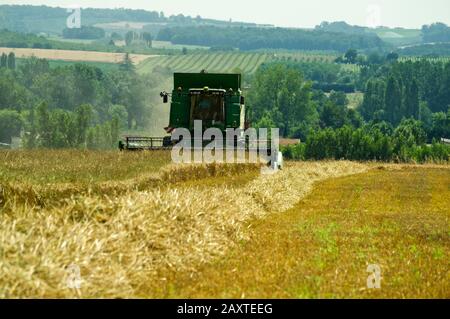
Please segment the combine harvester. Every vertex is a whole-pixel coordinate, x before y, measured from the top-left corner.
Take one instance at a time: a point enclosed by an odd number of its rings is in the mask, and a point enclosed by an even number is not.
[[[174,73],[174,89],[172,93],[162,92],[161,96],[164,103],[168,103],[171,96],[169,125],[164,129],[170,135],[163,137],[147,137],[127,136],[124,141],[119,142],[120,150],[158,150],[171,149],[180,142],[175,133],[178,129],[188,130],[192,135],[190,144],[194,150],[199,147],[203,148],[215,140],[205,140],[203,136],[199,139],[194,131],[196,121],[202,121],[202,133],[211,128],[219,129],[225,137],[228,130],[239,130],[241,136],[235,136],[233,140],[222,143],[224,149],[231,148],[243,148],[248,152],[257,152],[261,156],[265,154],[270,157],[271,166],[282,168],[283,161],[281,152],[273,146],[271,141],[267,139],[250,140],[244,133],[250,126],[248,119],[248,111],[245,106],[245,100],[241,90],[241,74],[210,74],[203,71],[199,73]]]

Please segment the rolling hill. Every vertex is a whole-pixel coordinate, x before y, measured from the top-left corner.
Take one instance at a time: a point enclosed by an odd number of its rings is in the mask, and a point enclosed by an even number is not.
[[[277,60],[315,61],[327,62],[331,62],[337,57],[332,54],[306,53],[302,52],[270,53],[272,52],[224,52],[212,53],[208,52],[206,53],[198,53],[187,55],[157,56],[151,57],[142,62],[138,66],[139,73],[147,73],[151,72],[156,68],[167,68],[174,72],[198,72],[204,69],[210,72],[222,72],[227,73],[236,71],[240,71],[251,74],[255,72],[262,63]]]

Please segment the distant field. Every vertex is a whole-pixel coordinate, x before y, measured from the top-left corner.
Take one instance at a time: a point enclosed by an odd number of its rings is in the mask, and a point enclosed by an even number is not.
[[[209,47],[205,46],[185,45],[172,44],[171,42],[167,41],[152,41],[152,47],[156,49],[171,49],[180,50],[184,48],[184,47],[188,49],[194,50],[201,49],[209,49]]]
[[[245,73],[254,73],[262,63],[273,61],[290,61],[319,62],[330,63],[337,57],[332,54],[322,54],[298,52],[283,52],[279,53],[257,52],[221,52],[216,53],[198,53],[186,55],[164,56],[153,57],[146,60],[139,65],[139,71],[143,73],[151,72],[156,67],[167,67],[176,72],[198,72],[204,69],[210,72],[231,72],[239,70]]]
[[[155,49],[176,50],[180,51],[184,48],[188,49],[189,50],[206,50],[210,48],[208,47],[202,46],[188,45],[184,45],[172,44],[171,42],[167,41],[152,41],[152,48]],[[125,46],[125,42],[126,41],[123,40],[119,41],[115,41],[115,45],[119,47],[123,47]]]
[[[400,29],[402,28],[392,29],[381,28],[376,31],[376,34],[383,40],[397,46],[413,44],[421,42],[421,30],[417,29]]]
[[[116,63],[102,62],[97,62],[75,61],[53,60],[48,60],[50,67],[50,68],[63,67],[72,65],[76,63],[81,63],[85,64],[89,66],[96,67],[101,69],[104,71],[115,71],[119,69],[120,65]],[[20,59],[16,59],[16,66],[20,66],[27,59],[18,58]]]
[[[148,24],[149,23],[143,22],[137,22],[123,21],[119,21],[121,22],[101,23],[95,24],[94,26],[105,29],[115,29],[119,30],[128,29],[141,30],[144,26]]]
[[[63,42],[74,43],[86,44],[90,44],[96,41],[97,40],[87,39],[67,39],[60,36],[52,36],[47,38],[50,40],[59,41]]]
[[[377,35],[381,37],[382,38],[390,38],[394,37],[399,38],[412,38],[416,37],[416,38],[421,36],[421,30],[417,29],[403,29],[399,28],[393,29],[388,29],[382,28],[376,31]]]
[[[312,62],[318,62],[331,63],[340,55],[331,53],[322,53],[311,51],[312,52],[296,51],[289,51],[283,52],[273,52],[272,57],[277,60],[289,60],[293,61]]]
[[[76,61],[91,62],[121,63],[124,58],[124,54],[122,53],[96,52],[92,51],[81,51],[63,50],[41,49],[17,48],[10,48],[0,47],[0,54],[14,52],[17,58],[26,58],[34,56],[38,58],[44,58],[50,60]],[[130,54],[130,57],[133,63],[137,64],[152,56],[146,55]]]
[[[450,62],[450,56],[434,57],[410,57],[406,56],[404,57],[400,57],[400,59],[399,59],[401,62],[410,61],[414,62],[417,61],[424,59],[428,60],[426,61],[437,62],[441,62],[445,63]]]
[[[150,72],[156,67],[168,67],[175,72],[198,72],[204,69],[210,72],[231,72],[237,69],[247,73],[252,73],[256,71],[259,66],[270,58],[270,54],[260,53],[208,53],[204,54],[181,55],[171,56],[160,56],[147,59],[139,65],[139,71],[143,73]]]

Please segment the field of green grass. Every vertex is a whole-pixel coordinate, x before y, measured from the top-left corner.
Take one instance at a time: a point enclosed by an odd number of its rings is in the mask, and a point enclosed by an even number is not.
[[[152,72],[155,67],[159,67],[168,68],[175,72],[198,72],[204,69],[210,72],[222,72],[226,73],[230,72],[239,71],[250,74],[255,72],[261,64],[271,61],[295,61],[331,63],[336,57],[334,54],[323,54],[299,52],[282,52],[278,53],[266,52],[222,52],[214,53],[207,52],[203,53],[197,53],[185,55],[159,56],[150,58],[139,64],[138,69],[141,73],[147,73]]]
[[[396,46],[409,45],[413,44],[420,43],[422,39],[421,36],[421,30],[417,29],[407,29],[397,28],[393,29],[385,28],[380,28],[376,30],[376,33],[382,40],[387,42]]]
[[[232,72],[236,70],[240,70],[247,73],[254,73],[260,65],[268,60],[270,55],[261,53],[206,53],[204,54],[181,55],[169,56],[163,56],[150,58],[144,61],[138,66],[138,70],[143,73],[150,72],[156,67],[166,67],[175,72],[199,72],[205,68],[208,72]]]

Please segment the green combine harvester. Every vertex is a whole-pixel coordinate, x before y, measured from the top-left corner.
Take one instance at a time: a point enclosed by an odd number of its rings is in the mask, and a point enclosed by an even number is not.
[[[204,71],[198,73],[174,73],[174,90],[170,93],[164,92],[160,94],[164,103],[168,103],[171,96],[169,125],[164,130],[170,135],[163,137],[143,137],[129,136],[119,143],[120,150],[153,150],[170,149],[180,141],[172,139],[172,135],[176,130],[182,128],[194,133],[194,121],[202,120],[202,132],[210,128],[219,129],[226,137],[226,131],[230,129],[239,129],[243,131],[249,128],[248,111],[245,106],[245,100],[241,88],[241,74],[211,74]],[[252,144],[243,136],[232,141],[232,145],[224,145],[224,147],[230,146],[234,147],[238,146],[243,147],[247,150],[260,150],[260,143],[266,145],[269,155],[272,151],[270,141],[258,141]],[[212,142],[202,139],[201,143],[202,147]],[[195,138],[192,138],[192,145],[200,145],[195,143]]]

